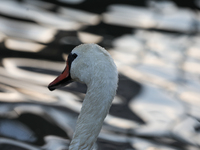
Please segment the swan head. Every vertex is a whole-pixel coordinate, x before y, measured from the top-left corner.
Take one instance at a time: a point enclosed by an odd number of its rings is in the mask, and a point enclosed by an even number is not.
[[[96,44],[81,44],[73,49],[71,53],[68,56],[65,69],[64,70],[54,81],[50,83],[48,87],[51,91],[64,86],[74,81],[78,81],[79,82],[84,83],[88,86],[94,84],[94,82],[99,82],[103,84],[112,84],[117,88],[118,76],[117,69],[115,64],[112,58],[108,52],[103,48]]]

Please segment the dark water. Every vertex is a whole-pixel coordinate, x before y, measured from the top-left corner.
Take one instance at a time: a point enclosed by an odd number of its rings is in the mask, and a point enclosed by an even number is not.
[[[200,26],[199,15],[200,1],[139,1],[119,0],[115,1],[109,0],[104,2],[87,0],[67,1],[52,1],[14,0],[6,1],[2,0],[0,4],[0,118],[0,150],[44,150],[67,149],[73,134],[77,118],[87,89],[86,85],[75,82],[66,87],[51,93],[46,86],[64,69],[66,57],[74,47],[82,43],[96,43],[106,48],[115,61],[119,72],[119,83],[117,93],[95,146],[99,150],[198,150],[200,146],[200,136],[199,132],[200,126],[200,56],[199,32]]]

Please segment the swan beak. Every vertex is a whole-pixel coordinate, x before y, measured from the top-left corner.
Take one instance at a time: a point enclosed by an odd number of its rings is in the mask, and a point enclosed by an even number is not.
[[[70,75],[70,70],[69,72],[70,68],[69,70],[68,60],[67,62],[67,65],[63,72],[52,82],[48,85],[49,90],[52,91],[56,89],[64,86],[72,82],[73,82],[73,81]]]

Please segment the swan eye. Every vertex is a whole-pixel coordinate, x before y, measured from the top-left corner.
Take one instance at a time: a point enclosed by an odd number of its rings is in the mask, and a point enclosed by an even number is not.
[[[71,64],[74,60],[78,55],[75,53],[74,54],[70,53],[68,56],[68,60]]]
[[[77,57],[77,54],[75,53],[71,55],[75,58],[74,59]]]
[[[78,55],[75,53],[74,54],[70,53],[68,56],[67,64],[69,65],[69,70],[70,70],[72,62],[74,61],[74,58],[75,60]]]

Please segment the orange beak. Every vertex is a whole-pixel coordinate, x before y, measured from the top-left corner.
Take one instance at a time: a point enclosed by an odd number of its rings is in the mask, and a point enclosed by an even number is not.
[[[72,82],[73,82],[73,81],[70,75],[70,69],[69,64],[67,59],[67,64],[65,65],[67,65],[63,72],[52,82],[48,85],[49,90],[52,91],[56,89],[64,86]]]

